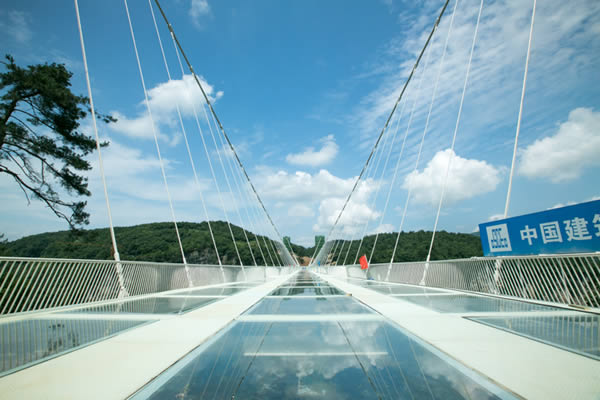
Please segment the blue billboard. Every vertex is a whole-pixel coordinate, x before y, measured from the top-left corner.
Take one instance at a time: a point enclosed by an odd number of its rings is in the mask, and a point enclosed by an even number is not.
[[[588,202],[510,218],[479,224],[481,242],[485,256],[497,256],[593,252],[600,251],[600,200]]]

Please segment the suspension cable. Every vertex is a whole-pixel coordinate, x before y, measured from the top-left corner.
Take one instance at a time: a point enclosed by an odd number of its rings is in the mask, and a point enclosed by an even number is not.
[[[209,231],[219,266],[222,267],[222,263],[221,260],[209,217],[201,187],[192,155],[186,131],[183,122],[179,102],[176,102],[176,109],[188,156],[193,173],[195,183],[198,188],[201,202],[208,226]],[[166,58],[162,42],[158,28],[151,0],[148,0],[148,2],[157,36],[158,41],[169,81],[173,80],[172,79]]]
[[[390,136],[389,131],[386,131],[383,144],[380,150],[379,156],[375,165],[372,177],[376,178],[383,155],[385,151],[386,145]],[[360,241],[355,257],[353,264],[354,265],[356,264],[359,257],[360,251],[364,241],[365,235],[366,235],[370,219],[367,218],[363,227],[363,232],[362,232]],[[378,185],[376,191],[376,192],[371,204],[371,209],[375,209],[376,202],[381,185]],[[389,160],[389,155],[391,152],[391,148],[382,170],[381,179],[382,181],[384,175],[387,164],[387,160]]]
[[[377,161],[375,169],[372,162],[366,170],[366,178],[362,181],[365,183],[376,175],[377,170],[379,165],[380,155],[387,139],[387,134],[384,140],[384,145],[376,148],[372,159]],[[346,261],[350,251],[351,247],[355,240],[352,238],[347,249],[342,265],[346,265]],[[360,242],[357,252],[357,254],[360,249],[360,244],[362,244],[362,237],[360,234],[360,224],[358,223],[356,224],[360,238],[355,239]],[[344,224],[341,222],[339,227],[340,233],[340,237],[339,241],[343,243],[342,237]],[[365,226],[364,224],[362,233],[364,236],[365,230]],[[335,257],[335,248],[333,252],[332,259]],[[368,223],[368,216],[367,221]]]
[[[399,162],[402,157],[405,141],[404,139],[401,149],[394,171],[393,177],[388,194],[385,202],[384,209],[380,217],[377,227],[379,227],[382,225],[383,219],[388,207],[391,191],[392,188],[395,181]],[[389,160],[389,157],[393,149],[399,129],[400,123],[404,114],[404,111],[407,101],[403,101],[401,109],[400,114],[397,119],[393,137],[392,142],[390,148],[390,153],[388,153],[388,158],[385,163],[384,170],[387,168],[387,164]],[[368,264],[370,265],[378,240],[378,238],[381,232],[377,230],[375,237],[373,246],[371,250],[368,260]],[[406,134],[404,138],[406,139]]]
[[[226,183],[228,189],[231,194],[231,197],[234,197],[232,188],[222,159],[221,152],[217,143],[215,137],[210,120],[203,103],[201,107],[207,124],[209,129],[217,157],[223,173]],[[234,245],[242,266],[243,268],[243,264],[236,241],[234,239]],[[242,226],[241,217],[237,208],[237,204],[234,199],[234,206],[237,212],[240,217],[240,224]],[[230,224],[229,226],[231,230],[232,229]],[[233,237],[233,232],[231,232],[231,233]]]
[[[243,265],[241,258],[239,254],[229,219],[224,203],[221,191],[219,186],[211,159],[201,126],[196,106],[192,100],[192,109],[197,128],[202,142],[206,157],[217,192],[218,198],[225,217],[230,234],[240,265]],[[185,74],[180,56],[174,39],[172,33],[171,34],[173,44],[177,57],[182,75],[182,80],[186,86],[188,86],[185,80]]]
[[[97,125],[90,80],[85,47],[83,34],[79,10],[78,4],[78,0],[74,0],[76,14],[83,60],[87,86],[90,109],[98,154],[99,167],[107,209],[109,228],[113,252],[113,256],[116,262],[115,267],[119,285],[119,298],[125,297],[129,295],[124,282],[122,270],[114,228],[104,169],[98,132]]]
[[[173,39],[182,55],[193,77],[201,91],[205,99],[205,101],[211,113],[215,119],[219,128],[227,142],[234,155],[235,159],[243,172],[246,179],[251,187],[254,194],[280,241],[283,241],[282,237],[279,231],[273,221],[251,180],[236,151],[216,113],[209,98],[206,93],[195,72],[176,35],[173,28],[168,19],[158,0],[154,0],[171,34]]]
[[[258,238],[258,232],[256,228],[257,226],[255,223],[254,216],[248,209],[248,207],[243,207],[248,220],[253,234],[254,233],[256,243],[264,264],[262,265],[266,265],[266,259]],[[252,204],[250,194],[247,189],[247,186],[245,186],[241,172],[238,167],[238,169],[234,169],[237,171],[236,182],[237,183],[239,178],[239,186],[241,195],[248,204]]]
[[[431,255],[436,233],[444,197],[447,186],[447,182],[453,158],[456,139],[462,113],[463,105],[469,77],[470,73],[475,46],[477,39],[484,0],[481,0],[471,48],[461,96],[459,108],[452,139],[449,156],[444,179],[436,216],[430,244],[426,260],[429,263]],[[446,44],[447,46],[448,39],[447,37]],[[449,38],[450,33],[448,35]]]
[[[155,124],[150,105],[147,91],[141,65],[130,15],[128,7],[127,0],[124,0],[124,3],[128,19],[132,39],[142,85],[144,93],[146,106],[151,123],[153,135],[158,157],[169,205],[171,214],[175,228],[177,238],[189,285],[192,286],[192,282],[189,270],[185,256],[179,231],[168,185],[164,164],[160,151]]]
[[[242,195],[240,190],[239,185],[234,173],[234,169],[232,165],[231,157],[225,153],[224,156],[227,162],[232,178],[239,194],[241,199]],[[253,261],[255,266],[257,266],[256,260],[245,229],[242,228],[243,233],[251,255]],[[217,129],[217,135],[219,138],[219,142],[223,150],[226,151],[225,143],[224,143],[222,135],[219,135],[219,131]],[[236,200],[236,211],[242,225],[244,224],[240,210],[239,211],[240,206]],[[229,184],[229,180],[225,179],[228,183],[233,198],[234,198],[233,193]],[[220,152],[217,148],[217,152],[220,156]],[[213,115],[213,122],[215,122]],[[224,172],[225,176],[226,174],[225,170]]]
[[[533,5],[529,36],[528,46],[525,67],[522,89],[519,111],[512,159],[510,174],[504,213],[504,219],[508,216],[512,186],[513,177],[516,160],[516,156],[518,145],[518,141],[521,123],[526,86],[528,68],[530,56],[533,31],[536,7],[536,0],[534,0]]]
[[[414,168],[412,173],[415,173],[418,169],[419,164],[425,139],[428,132],[429,124],[433,106],[435,102],[437,91],[441,70],[439,67],[436,80],[429,105],[428,111],[416,159]],[[408,185],[408,191],[404,206],[400,224],[390,262],[390,267],[391,267],[399,241],[400,236],[402,231],[412,191],[412,180],[409,180]],[[427,66],[431,52],[429,52],[426,60],[425,69]],[[423,79],[425,73],[424,69],[421,79]],[[441,67],[443,59],[439,62]],[[415,103],[413,103],[413,107],[416,102],[417,98],[415,98]]]
[[[430,42],[433,35],[437,29],[438,26],[450,0],[446,0],[440,13],[437,18],[429,35],[401,91],[376,141],[374,146],[354,185],[334,223],[327,236],[326,241],[330,237],[331,233],[337,224],[358,184],[371,160],[372,157],[395,112],[399,103],[419,64],[422,57]]]
[[[332,250],[327,256],[328,259],[330,253],[333,260],[338,249],[338,245],[341,244],[339,251],[340,251],[340,255],[338,255],[338,260],[335,264],[340,265],[338,261],[343,249],[346,241],[342,240],[343,228],[344,224],[342,223],[339,227],[340,233],[340,238]],[[378,155],[382,153],[381,152],[382,147],[378,147],[375,151],[373,159],[377,159],[377,167],[373,170],[373,168],[367,168],[367,173],[366,179],[362,182],[366,182],[372,177],[370,172],[374,171],[373,176],[375,176],[379,165],[380,156],[378,159]],[[342,265],[346,265],[346,260],[354,239],[351,239]],[[387,142],[387,135],[385,138],[383,147],[385,147],[385,143]],[[360,242],[362,245],[362,238]],[[360,244],[359,247],[357,251],[360,249]],[[360,233],[360,226],[359,228],[358,228]],[[364,229],[363,234],[364,236]],[[367,220],[368,223],[368,217]]]
[[[86,53],[78,4],[78,0],[74,0],[81,46],[85,74],[92,120],[93,127],[95,135],[96,147],[98,154],[100,173],[104,191],[104,195],[107,207],[109,227],[113,250],[113,254],[115,261],[120,261],[120,256],[118,250],[114,229],[110,204],[107,187],[99,138],[95,111],[88,68]]]

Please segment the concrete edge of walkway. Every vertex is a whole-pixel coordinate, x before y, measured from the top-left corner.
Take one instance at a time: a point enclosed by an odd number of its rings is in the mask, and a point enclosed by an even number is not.
[[[68,353],[0,378],[0,399],[95,399],[102,400],[127,398],[184,356],[207,340],[291,276],[291,274],[275,278],[263,284],[179,316],[169,316]]]
[[[322,273],[317,275],[343,290],[408,331],[451,357],[503,387],[526,399],[598,399],[600,391],[600,362],[565,350],[466,319],[462,315],[441,313],[404,301],[399,297],[391,297]]]

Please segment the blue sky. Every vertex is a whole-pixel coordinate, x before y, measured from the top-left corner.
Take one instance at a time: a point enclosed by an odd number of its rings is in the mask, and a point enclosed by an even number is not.
[[[442,1],[252,1],[177,0],[161,2],[188,56],[214,102],[214,107],[281,233],[301,244],[311,244],[315,234],[326,234],[365,161],[442,5]],[[538,3],[510,215],[517,215],[599,197],[600,158],[600,4],[594,0],[546,1]],[[409,186],[412,190],[403,230],[432,229],[447,162],[480,1],[459,1],[442,66],[440,62],[455,4],[453,0],[398,110],[404,110],[399,123],[394,119],[375,159],[341,223],[338,236],[353,237],[365,232],[398,230]],[[531,11],[530,1],[504,0],[484,3],[439,229],[466,233],[503,212],[520,98]],[[114,221],[117,226],[170,220],[170,217],[123,1],[79,1],[96,109],[117,116],[119,123],[100,127],[100,136],[112,144],[103,152]],[[139,53],[178,220],[199,221],[206,219],[200,198],[203,194],[210,220],[225,218],[193,115],[196,106],[228,216],[249,229],[273,235],[252,202],[238,194],[233,176],[228,175],[233,193],[229,191],[201,109],[201,96],[181,73],[164,21],[157,20],[173,81],[168,81],[147,0],[130,0],[129,5]],[[3,36],[3,52],[12,54],[20,65],[58,61],[74,72],[73,88],[76,93],[87,94],[74,7],[71,1],[4,1],[0,7],[0,30]],[[19,189],[7,177],[0,177],[0,229],[10,240],[30,234],[67,228],[47,210],[35,201],[28,205]],[[97,167],[89,174],[91,227],[107,226],[106,209]],[[177,116],[176,104],[180,107],[198,174],[198,185],[194,180]],[[436,82],[437,89],[419,163],[414,169]],[[393,185],[393,173],[406,131],[406,143]],[[216,139],[227,172],[230,160]],[[92,135],[89,120],[82,125]]]

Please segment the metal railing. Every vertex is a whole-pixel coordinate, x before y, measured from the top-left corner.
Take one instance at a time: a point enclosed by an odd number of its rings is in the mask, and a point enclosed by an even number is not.
[[[6,374],[86,345],[148,322],[141,320],[78,319],[62,318],[58,315],[54,318],[34,319],[20,319],[3,322],[0,326],[0,377]]]
[[[600,308],[600,253],[587,253],[585,254],[517,256],[513,257],[482,257],[441,261],[374,264],[369,267],[368,271],[362,270],[356,265],[345,266],[347,277],[368,278],[375,280],[469,291],[540,301],[595,308]]]
[[[575,312],[566,312],[561,315],[554,313],[537,313],[524,313],[519,316],[491,316],[469,317],[469,319],[500,329],[525,336],[532,339],[563,348],[600,361],[600,319],[596,314]]]
[[[0,315],[53,308],[155,293],[184,288],[250,280],[259,280],[288,271],[289,267],[251,267],[207,265],[154,263],[150,262],[58,259],[0,257]]]

